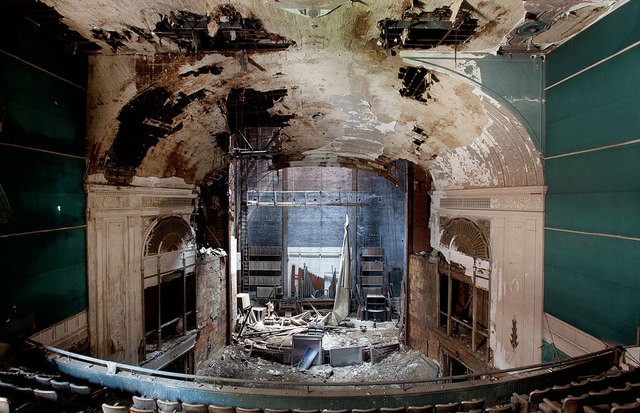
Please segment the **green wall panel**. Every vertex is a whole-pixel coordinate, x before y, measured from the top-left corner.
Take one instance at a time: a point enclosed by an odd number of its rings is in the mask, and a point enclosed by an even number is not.
[[[85,141],[85,113],[86,97],[85,92],[45,73],[0,53],[0,87],[5,114],[3,121],[2,140],[8,142],[82,156],[84,155]]]
[[[33,327],[38,330],[85,309],[87,304],[86,291],[86,266],[85,261],[86,237],[85,228],[67,230],[8,238],[0,238],[0,259],[3,264],[3,270],[0,276],[0,290],[11,293],[5,295],[0,312],[1,319],[10,321],[0,326],[0,337],[5,338],[17,333],[14,324],[18,320],[27,318],[35,324],[27,327],[24,333],[28,334],[32,332]]]
[[[545,263],[554,267],[583,274],[590,274],[594,280],[598,279],[612,284],[612,287],[640,290],[640,279],[639,275],[640,261],[640,254],[638,254],[638,242],[632,240],[549,230],[545,231],[545,242],[548,247],[545,251]],[[576,286],[579,293],[581,288],[589,289],[588,281],[584,286]],[[614,290],[609,295],[613,296],[617,295],[618,291]],[[636,303],[640,304],[640,295],[637,296]],[[636,310],[640,311],[640,307]]]
[[[640,280],[638,273],[640,258],[637,242],[628,240],[607,238],[588,235],[551,231],[545,231],[546,244],[545,253],[545,311],[601,339],[615,343],[630,344],[634,343],[636,338],[636,327],[640,325]]]
[[[543,340],[542,347],[542,359],[541,357],[542,362],[549,362],[567,359],[569,356],[561,351],[553,345]]]
[[[640,192],[593,192],[589,193],[548,194],[546,198],[546,227],[568,229],[578,231],[601,233],[640,238]]]
[[[87,72],[86,56],[69,54],[55,36],[42,30],[35,30],[19,16],[2,16],[0,48],[7,53],[0,54],[0,111],[3,115],[0,142],[18,145],[22,148],[0,145],[0,184],[9,204],[10,211],[8,223],[3,213],[0,225],[0,260],[3,266],[0,272],[0,289],[6,293],[0,308],[0,336],[2,340],[28,335],[86,309],[87,305],[86,263],[85,196],[83,185],[86,161],[74,156],[84,156],[86,146],[85,135],[86,76]],[[76,84],[61,80],[59,76]]]
[[[547,85],[551,85],[584,68],[602,59],[607,57],[640,40],[640,1],[632,0],[625,4],[578,36],[573,38],[551,53],[547,58]]]
[[[547,91],[547,113],[546,156],[551,156],[629,141],[640,137],[640,72],[629,68],[640,68],[640,46],[639,46]]]
[[[583,151],[591,151],[545,160],[545,178],[548,189],[546,200],[545,225],[545,311],[601,339],[614,343],[633,344],[636,340],[636,330],[640,323],[640,143],[627,143],[640,138],[640,48],[635,46],[583,72],[585,68],[617,53],[640,39],[640,2],[634,1],[623,6],[548,55],[546,72],[547,86],[566,79],[563,83],[551,87],[546,93],[546,130],[545,157]],[[552,229],[584,232],[580,233],[556,231]],[[620,143],[625,145],[605,148]]]
[[[81,225],[85,224],[85,196],[82,183],[85,170],[85,160],[5,147],[0,150],[0,181],[11,207],[15,222],[0,226],[0,233],[12,233]]]
[[[5,51],[81,86],[86,86],[87,72],[88,66],[86,56],[73,44],[68,45],[57,41],[58,37],[65,37],[61,32],[48,33],[41,29],[47,26],[34,27],[24,16],[11,13],[7,13],[2,16],[2,25],[0,25],[0,48]]]
[[[548,194],[563,193],[604,192],[635,192],[640,191],[640,143],[623,146],[559,158],[552,159],[545,161],[545,175],[548,187]]]

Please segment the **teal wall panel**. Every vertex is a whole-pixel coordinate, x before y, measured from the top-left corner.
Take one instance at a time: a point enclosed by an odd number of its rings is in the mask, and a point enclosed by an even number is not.
[[[616,10],[578,36],[573,38],[551,53],[547,58],[547,85],[551,85],[627,47],[640,40],[640,1],[632,0],[625,5]]]
[[[545,254],[545,311],[603,340],[617,344],[627,344],[634,343],[636,338],[636,328],[640,323],[640,279],[637,272],[640,267],[640,256],[637,252],[637,242],[623,239],[608,238],[547,230],[545,234],[546,243]]]
[[[589,274],[579,273],[562,268],[557,268],[551,265],[545,265],[545,272],[554,282],[545,281],[545,311],[582,330],[602,340],[612,344],[627,344],[634,343],[636,339],[636,328],[638,321],[638,298],[640,290],[634,289],[624,289],[618,284],[606,282]],[[577,292],[581,293],[581,297],[576,297]],[[580,287],[588,284],[588,288]],[[616,290],[615,295],[610,292]]]
[[[640,160],[640,117],[640,47],[636,46],[579,74],[586,67],[618,52],[640,39],[640,2],[630,2],[550,54],[547,59],[547,85],[546,108],[545,178],[548,189],[546,200],[545,237],[545,311],[578,328],[611,343],[631,344],[636,342],[636,330],[640,323]],[[553,83],[572,75],[577,74],[558,85]]]
[[[12,292],[3,299],[2,315],[4,320],[29,319],[34,323],[24,333],[32,333],[31,329],[40,329],[85,309],[87,304],[85,273],[86,235],[84,227],[72,230],[67,230],[8,238],[0,238],[0,258],[3,263],[3,273],[0,277],[0,290]],[[12,330],[12,325],[2,325],[0,329],[0,336],[10,333],[19,333]]]
[[[640,85],[637,72],[628,68],[640,67],[640,45],[566,82],[547,90],[547,135],[546,155],[551,156],[628,141],[640,137],[640,107],[637,103],[640,99]]]
[[[640,153],[640,141],[639,143],[559,158],[545,160],[545,175],[549,188],[549,193],[619,192],[636,191],[640,190]]]
[[[541,359],[543,363],[545,362],[549,362],[567,359],[570,357],[558,349],[558,348],[551,344],[543,340],[542,347],[542,355]]]
[[[640,192],[593,192],[589,193],[551,194],[547,195],[547,202],[546,227],[560,228],[586,232],[601,233],[631,237],[640,237]]]
[[[25,60],[34,65],[77,84],[82,86],[86,84],[88,63],[85,55],[80,49],[78,44],[61,42],[57,42],[58,38],[70,37],[60,32],[47,33],[44,29],[48,26],[35,26],[23,16],[18,14],[9,7],[7,11],[4,7],[0,16],[2,23],[0,30],[0,49]]]
[[[0,90],[2,90],[4,110],[3,129],[3,140],[12,143],[83,156],[85,148],[85,117],[86,95],[84,91],[46,73],[0,53]]]
[[[86,199],[82,184],[85,171],[85,160],[13,148],[3,148],[0,152],[0,182],[11,207],[14,221],[0,226],[0,233],[19,233],[37,230],[83,225],[85,221],[85,205]]]
[[[2,192],[0,215],[0,290],[5,292],[0,309],[0,341],[28,335],[86,309],[87,305],[85,212],[86,202],[83,183],[86,170],[85,153],[86,56],[68,54],[51,33],[35,30],[20,17],[2,15],[0,29],[0,97],[0,113],[3,117],[0,132],[0,188]]]
[[[550,247],[545,249],[545,264],[561,269],[588,275],[595,279],[625,288],[640,290],[640,277],[638,277],[638,269],[640,265],[637,242],[632,240],[558,231],[549,229],[545,233],[545,241]],[[584,285],[575,285],[577,300],[582,300],[580,295],[584,290],[588,290],[590,286],[588,282]],[[640,304],[640,291],[638,291],[634,304]],[[619,290],[609,292],[611,296],[618,296]],[[571,260],[566,260],[567,256],[571,257]],[[551,283],[557,281],[551,278]],[[635,310],[640,312],[640,306]]]

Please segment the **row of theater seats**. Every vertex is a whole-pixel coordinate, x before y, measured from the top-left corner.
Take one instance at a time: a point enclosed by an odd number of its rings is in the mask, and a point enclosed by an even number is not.
[[[92,398],[103,391],[93,391],[88,385],[72,383],[61,379],[57,376],[51,376],[30,374],[18,369],[0,372],[0,413],[4,413],[5,405],[7,411],[16,412],[47,412],[80,411],[86,408]]]
[[[509,404],[486,407],[483,399],[432,405],[401,407],[389,407],[358,409],[342,409],[338,410],[324,409],[294,409],[248,408],[185,403],[171,402],[136,396],[133,396],[131,406],[120,405],[102,404],[103,413],[171,413],[175,412],[192,413],[448,413],[463,412],[478,413],[482,412],[493,413],[515,413],[515,404]]]
[[[618,370],[572,382],[565,385],[557,385],[540,390],[535,390],[526,395],[514,394],[511,400],[516,407],[519,413],[537,412],[550,413],[640,413],[640,369],[631,369],[622,371]]]

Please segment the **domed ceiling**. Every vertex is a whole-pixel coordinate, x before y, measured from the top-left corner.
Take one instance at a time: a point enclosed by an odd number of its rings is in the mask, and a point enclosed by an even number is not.
[[[485,152],[506,145],[517,134],[519,157],[525,152],[533,169],[541,169],[536,149],[519,121],[481,91],[479,85],[451,72],[410,64],[402,56],[407,50],[450,55],[542,55],[607,13],[616,2],[538,0],[479,1],[305,0],[170,0],[43,0],[59,14],[65,24],[91,42],[84,47],[91,50],[88,92],[88,130],[90,173],[103,174],[109,183],[129,184],[133,177],[179,177],[190,183],[204,184],[226,168],[232,157],[270,157],[275,167],[306,165],[357,167],[390,176],[394,160],[406,159],[433,173],[442,186],[493,186],[542,184],[540,171],[533,172],[533,178],[503,180],[481,176],[477,182],[455,182],[445,171],[460,167],[463,174],[473,174]]]

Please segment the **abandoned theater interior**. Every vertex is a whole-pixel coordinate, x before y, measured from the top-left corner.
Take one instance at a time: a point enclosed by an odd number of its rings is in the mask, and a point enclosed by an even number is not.
[[[639,412],[640,402],[640,1],[636,0],[234,0],[4,0],[0,2],[0,269],[0,412],[110,412],[317,413],[547,412]]]

